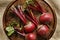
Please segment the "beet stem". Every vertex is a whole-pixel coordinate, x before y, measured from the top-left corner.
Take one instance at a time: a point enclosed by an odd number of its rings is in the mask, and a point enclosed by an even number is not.
[[[18,27],[14,27],[14,30],[19,34],[23,36],[25,36],[24,30],[22,33],[21,31]]]
[[[16,30],[15,30],[17,33],[25,37],[25,33],[22,33]]]
[[[30,11],[30,12],[27,10],[30,16],[36,23],[38,26],[38,20],[37,19],[31,10]]]
[[[43,8],[41,6],[36,0],[34,0],[34,4],[36,4],[34,6],[30,4],[29,3],[28,8],[32,9],[33,10],[38,11],[42,13],[46,13],[46,10]]]
[[[27,15],[25,16],[37,26],[37,23],[31,18]]]
[[[26,21],[25,20],[15,7],[13,6],[11,9],[14,13],[15,14],[24,22],[25,25],[26,23]]]
[[[31,4],[27,6],[29,7],[28,8],[33,10],[41,12],[37,7],[31,5]]]
[[[21,6],[18,5],[18,9],[20,13],[20,14],[23,18],[25,22],[26,25],[27,23],[27,21],[23,12]]]
[[[37,7],[42,13],[45,12],[47,11],[43,8],[42,8],[40,4],[35,0],[34,3]]]

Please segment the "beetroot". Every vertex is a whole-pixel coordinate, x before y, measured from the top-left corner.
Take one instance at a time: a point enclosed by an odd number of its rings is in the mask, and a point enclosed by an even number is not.
[[[39,18],[40,22],[43,23],[48,23],[52,21],[53,19],[53,18],[52,14],[48,13],[46,13],[42,14]]]
[[[37,31],[37,32],[40,36],[44,36],[48,34],[49,33],[49,29],[48,26],[44,25],[40,25]]]
[[[24,26],[24,30],[27,32],[31,32],[35,29],[35,25],[31,22],[28,23],[28,24]]]
[[[27,39],[25,40],[36,40],[36,34],[34,33],[31,33],[27,34],[25,38]]]

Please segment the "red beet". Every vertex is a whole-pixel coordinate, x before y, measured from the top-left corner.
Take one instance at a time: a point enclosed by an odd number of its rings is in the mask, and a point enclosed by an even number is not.
[[[35,25],[31,22],[28,23],[28,24],[24,26],[24,30],[27,32],[31,32],[35,29]]]
[[[37,32],[40,36],[44,36],[48,34],[49,33],[49,29],[48,26],[44,25],[40,25],[37,31]]]
[[[52,21],[53,19],[53,15],[49,13],[45,13],[41,15],[39,19],[40,21],[40,22],[44,23],[48,23]]]
[[[30,33],[26,35],[26,40],[36,40],[36,34],[32,33]]]

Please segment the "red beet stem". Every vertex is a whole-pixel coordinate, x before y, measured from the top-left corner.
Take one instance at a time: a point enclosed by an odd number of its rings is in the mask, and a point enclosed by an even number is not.
[[[15,14],[25,23],[23,24],[26,24],[26,20],[23,18],[21,14],[23,12],[19,13],[18,10],[14,7],[11,8],[11,9],[14,13]]]
[[[22,33],[17,30],[15,30],[17,33],[25,37],[25,33]]]
[[[46,10],[43,8],[42,7],[36,0],[34,0],[34,6],[30,4],[29,3],[28,8],[32,9],[33,10],[38,11],[42,13],[46,13]]]
[[[19,34],[23,36],[25,36],[25,35],[24,31],[21,31],[18,27],[14,27],[15,31]]]
[[[27,15],[25,16],[37,26],[37,23],[31,18]]]
[[[30,9],[29,16],[30,14],[30,16],[36,23],[38,26],[38,21],[36,17]]]
[[[40,10],[42,13],[47,11],[43,8],[41,6],[36,0],[34,0],[34,3],[39,10],[40,8]]]
[[[21,8],[22,7],[18,5],[18,9],[20,13],[20,14],[23,18],[25,21],[25,25],[27,22],[27,21],[23,12]]]
[[[30,9],[41,12],[40,9],[39,9],[36,7],[30,4],[28,6],[29,10]]]

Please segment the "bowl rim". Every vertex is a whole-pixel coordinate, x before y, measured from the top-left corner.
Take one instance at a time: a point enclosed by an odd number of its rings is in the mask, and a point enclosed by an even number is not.
[[[51,6],[49,5],[50,4],[45,1],[45,0],[41,0],[44,2],[48,5],[50,9],[53,14],[54,20],[53,27],[54,25],[54,31],[53,29],[52,34],[51,32],[47,40],[49,40],[53,35],[56,29],[57,21],[57,17],[55,12]],[[10,7],[17,1],[19,0],[15,0],[15,1],[10,2],[6,8],[3,15],[3,22],[2,20],[3,24],[3,30],[5,27],[5,20],[6,14]],[[5,30],[4,29],[4,31],[5,31]],[[8,36],[7,35],[7,37],[8,37]]]

